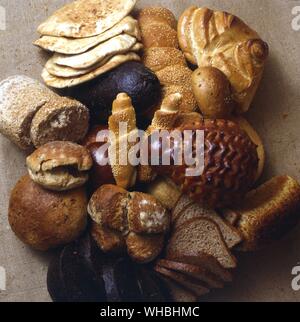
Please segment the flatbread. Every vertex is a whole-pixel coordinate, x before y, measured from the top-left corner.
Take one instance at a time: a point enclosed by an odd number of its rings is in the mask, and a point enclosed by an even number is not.
[[[54,63],[51,59],[49,59],[45,66],[45,67],[50,74],[54,76],[67,78],[72,77],[76,77],[87,74],[92,71],[102,66],[108,62],[114,55],[110,55],[95,65],[86,69],[74,69],[70,67],[58,65]],[[136,43],[130,50],[132,52],[139,52],[143,47],[144,46],[140,43]]]
[[[86,38],[77,39],[71,38],[60,37],[50,36],[42,36],[41,38],[34,42],[34,45],[38,46],[46,50],[63,54],[74,55],[83,53],[99,44],[123,33],[130,35],[141,41],[141,37],[140,30],[138,25],[138,21],[127,15],[123,20],[113,27],[105,32],[97,36]]]
[[[75,69],[79,69],[88,68],[98,63],[102,60],[109,56],[117,54],[122,54],[128,52],[131,47],[137,42],[136,38],[129,35],[123,34],[108,40],[85,53],[71,56],[67,55],[59,54],[55,54],[51,59],[53,63],[64,66],[71,67]]]
[[[78,77],[68,78],[64,78],[56,77],[50,74],[45,67],[42,73],[42,77],[46,84],[51,87],[56,88],[63,88],[72,87],[84,83],[93,79],[107,72],[128,61],[139,61],[140,57],[135,53],[131,52],[124,55],[117,55],[112,58],[104,65],[85,75]]]
[[[38,32],[43,35],[55,36],[59,37],[84,38],[98,35],[108,30],[118,23],[130,13],[138,0],[78,0],[66,5],[58,10],[43,23],[38,28]]]

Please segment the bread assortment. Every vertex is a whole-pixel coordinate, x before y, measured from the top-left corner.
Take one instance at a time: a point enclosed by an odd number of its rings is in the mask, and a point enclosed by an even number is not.
[[[145,65],[155,72],[161,83],[162,87],[162,99],[171,94],[178,93],[182,95],[182,100],[180,107],[180,111],[191,112],[197,110],[197,104],[192,91],[191,80],[192,71],[187,66],[185,59],[179,49],[179,45],[176,30],[177,22],[172,12],[165,8],[159,7],[151,7],[140,10],[138,14],[138,20],[141,30],[143,44],[145,49],[142,59]],[[160,109],[158,104],[156,109]]]
[[[249,122],[240,115],[248,110],[261,80],[269,48],[255,31],[238,18],[228,13],[206,8],[190,7],[183,12],[178,22],[170,9],[159,7],[149,7],[136,11],[135,19],[131,16],[136,0],[78,0],[60,9],[37,28],[41,36],[34,44],[53,53],[41,75],[48,86],[62,89],[63,98],[36,81],[21,75],[10,77],[0,83],[0,132],[24,150],[32,150],[26,159],[28,174],[18,181],[10,196],[8,216],[12,230],[21,241],[35,249],[43,251],[63,246],[49,266],[47,284],[50,297],[57,302],[181,301],[196,301],[211,290],[222,288],[231,281],[238,263],[239,251],[255,251],[277,240],[297,224],[300,205],[300,186],[296,180],[288,176],[278,176],[256,188],[255,183],[262,175],[266,158],[263,141]],[[184,144],[182,150],[174,137],[175,132]],[[145,150],[135,148],[144,144]],[[182,162],[178,164],[177,151]],[[196,163],[189,164],[192,157]]]
[[[107,72],[128,61],[136,61],[141,59],[136,53],[142,49],[140,32],[137,21],[128,15],[131,11],[137,0],[117,1],[113,0],[107,1],[87,1],[79,0],[62,8],[57,11],[37,28],[42,37],[34,43],[44,49],[54,52],[54,55],[48,60],[42,73],[42,77],[47,85],[56,88],[66,88],[75,86],[89,81]]]
[[[22,149],[27,150],[40,146],[48,142],[59,140],[64,140],[77,142],[83,139],[87,133],[89,120],[89,111],[84,105],[75,100],[57,95],[38,82],[28,77],[21,75],[16,75],[3,80],[0,84],[0,111],[1,115],[0,122],[0,132]]]
[[[88,180],[88,172],[91,168],[93,162],[88,150],[81,146],[71,142],[58,141],[54,141],[44,145],[39,148],[28,157],[26,161],[28,169],[29,175],[33,181],[50,190],[59,191],[69,190],[83,186]]]
[[[180,46],[186,57],[189,62],[200,67],[213,67],[218,69],[227,76],[232,88],[232,97],[237,104],[236,109],[237,113],[243,113],[248,110],[261,80],[265,62],[268,56],[268,45],[262,41],[258,34],[237,17],[229,13],[193,6],[186,9],[179,19],[178,28],[178,35]]]

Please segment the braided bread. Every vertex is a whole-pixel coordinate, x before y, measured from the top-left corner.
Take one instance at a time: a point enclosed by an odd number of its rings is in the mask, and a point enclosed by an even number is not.
[[[167,9],[160,7],[149,7],[141,10],[138,15],[138,19],[142,35],[142,39],[144,47],[143,63],[149,68],[157,74],[162,86],[162,100],[167,96],[177,93],[182,94],[182,101],[180,105],[180,112],[192,112],[197,110],[197,103],[194,97],[191,84],[191,78],[192,72],[187,66],[184,56],[179,49],[179,45],[176,30],[177,22],[172,12]],[[161,102],[156,109],[159,109]]]

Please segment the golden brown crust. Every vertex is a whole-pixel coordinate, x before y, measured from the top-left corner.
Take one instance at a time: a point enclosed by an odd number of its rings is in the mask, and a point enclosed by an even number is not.
[[[174,15],[169,9],[162,7],[146,7],[139,11],[138,15],[138,19],[140,23],[144,25],[150,22],[156,22],[168,24],[171,28],[176,29],[177,25],[177,23],[176,19]]]
[[[300,201],[300,186],[296,180],[288,176],[279,176],[273,178],[253,191],[249,192],[246,198],[240,206],[233,209],[239,213],[240,217],[237,227],[244,237],[244,241],[241,246],[241,250],[248,251],[253,251],[264,247],[280,238],[291,229],[295,226],[299,219]]]
[[[90,170],[93,164],[92,159],[87,149],[75,143],[62,141],[55,141],[46,144],[39,148],[27,158],[26,162],[31,179],[37,183],[48,189],[58,191],[64,191],[79,187],[85,184],[88,179],[88,170]]]
[[[89,202],[88,207],[88,212],[92,219],[97,223],[108,228],[116,230],[124,234],[128,233],[127,216],[127,205],[129,196],[127,191],[122,188],[115,185],[103,185],[95,192]]]
[[[126,246],[125,239],[122,234],[118,231],[107,228],[100,225],[95,222],[92,223],[91,234],[92,236],[101,250],[106,253],[125,253],[126,249]]]
[[[42,188],[31,180],[29,176],[25,176],[21,178],[12,191],[9,204],[9,222],[12,229],[19,239],[25,243],[36,249],[45,251],[45,250],[69,243],[77,238],[85,228],[86,224],[87,216],[86,208],[87,204],[86,194],[84,189],[78,189],[59,193],[46,190]]]
[[[162,252],[164,245],[164,235],[162,234],[147,235],[143,234],[137,234],[133,232],[130,232],[126,239],[127,250],[130,257],[136,262],[141,264],[148,263],[152,261]]]
[[[129,150],[133,147],[135,143],[129,143],[128,140],[128,136],[134,134],[135,131],[137,131],[135,110],[132,105],[132,101],[128,95],[124,93],[120,93],[117,97],[115,101],[113,102],[112,115],[109,119],[109,130],[113,132],[115,136],[115,142],[111,142],[109,150],[109,155],[111,162],[111,166],[114,177],[116,181],[117,185],[125,189],[132,187],[136,182],[137,172],[136,167],[132,166],[129,161],[127,156],[127,165],[121,165],[119,161],[121,155],[129,156],[128,155]],[[119,127],[121,122],[126,122],[127,126],[127,136],[122,136],[119,131]],[[128,143],[124,145],[124,140]],[[116,153],[114,155],[114,148]],[[125,150],[126,146],[128,148]]]
[[[160,204],[157,199],[150,195],[144,193],[138,192],[130,193],[130,199],[127,206],[127,211],[129,230],[136,233],[143,234],[141,233],[150,234],[164,233],[168,230],[170,222],[170,218],[169,214],[165,208]]]
[[[207,8],[199,8],[191,7],[186,10],[179,20],[178,29],[180,45],[187,59],[192,63],[200,67],[211,66],[220,70],[228,77],[233,89],[233,97],[237,104],[236,109],[238,113],[246,112],[249,108],[261,79],[264,67],[268,54],[268,45],[262,41],[257,33],[249,27],[240,19],[226,12],[214,11]]]

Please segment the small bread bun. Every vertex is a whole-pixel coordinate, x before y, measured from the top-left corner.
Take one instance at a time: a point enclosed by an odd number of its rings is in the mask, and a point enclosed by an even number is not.
[[[177,26],[177,21],[174,15],[169,9],[162,7],[146,7],[139,11],[138,15],[138,19],[142,24],[153,23],[155,20],[155,23],[160,22],[166,24],[167,24],[172,28],[176,30]]]
[[[43,189],[41,186],[33,182],[28,175],[21,178],[12,191],[10,198],[8,216],[10,225],[13,231],[20,240],[32,247],[38,250],[45,251],[68,243],[76,239],[82,233],[86,226],[87,216],[86,208],[87,204],[87,200],[85,192],[82,188],[59,193]]]
[[[296,180],[288,176],[278,176],[270,180],[253,191],[249,192],[245,199],[240,206],[233,209],[239,214],[240,218],[238,222],[237,227],[242,234],[244,239],[240,249],[244,251],[252,251],[260,249],[277,240],[294,227],[299,219],[300,203],[300,186]]]
[[[88,179],[88,170],[90,170],[93,164],[92,159],[87,149],[75,143],[62,141],[55,141],[46,144],[37,149],[34,153],[29,156],[26,161],[29,174],[32,180],[41,185],[45,188],[56,191],[63,191],[77,188],[85,184]]]
[[[148,263],[152,261],[162,252],[164,245],[164,238],[165,238],[163,234],[156,234],[152,235],[138,234],[130,232],[126,239],[127,250],[130,257],[136,262],[142,264]]]
[[[53,99],[46,103],[35,115],[32,121],[30,132],[31,139],[35,147],[38,147],[52,141],[63,141],[80,142],[87,134],[89,126],[89,111],[84,105],[77,101],[66,97],[59,97],[59,99]]]

